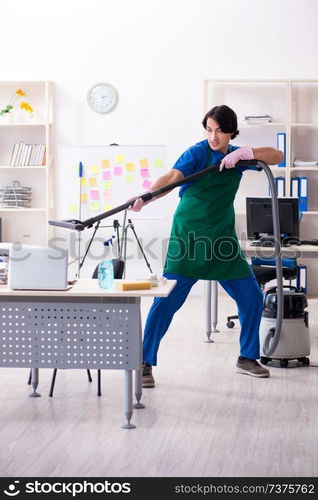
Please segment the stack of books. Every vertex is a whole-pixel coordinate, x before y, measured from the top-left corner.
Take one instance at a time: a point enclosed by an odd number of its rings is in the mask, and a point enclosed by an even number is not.
[[[12,152],[10,162],[10,166],[40,166],[45,165],[46,160],[45,155],[46,148],[44,144],[26,144],[22,141],[18,143],[15,143]]]

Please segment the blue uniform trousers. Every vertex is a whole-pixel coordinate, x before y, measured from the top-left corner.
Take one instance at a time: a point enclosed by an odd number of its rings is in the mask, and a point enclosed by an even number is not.
[[[260,357],[259,346],[259,326],[262,314],[263,296],[259,285],[255,277],[231,280],[220,280],[219,283],[224,289],[237,303],[239,320],[241,325],[240,342],[240,355],[252,359],[257,359]],[[155,298],[147,317],[144,333],[143,344],[143,361],[153,366],[157,365],[157,353],[161,339],[165,334],[169,327],[175,313],[184,303],[192,287],[197,281],[196,279],[188,278],[173,274],[165,273],[164,276],[168,279],[178,280],[168,297],[163,298],[161,297]]]

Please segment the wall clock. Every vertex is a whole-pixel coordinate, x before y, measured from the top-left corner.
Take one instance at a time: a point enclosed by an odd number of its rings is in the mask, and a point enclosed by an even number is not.
[[[92,110],[98,113],[103,114],[107,113],[113,110],[117,104],[118,100],[118,94],[116,89],[110,84],[106,82],[101,82],[92,86],[89,90],[87,96],[87,100],[89,105]]]

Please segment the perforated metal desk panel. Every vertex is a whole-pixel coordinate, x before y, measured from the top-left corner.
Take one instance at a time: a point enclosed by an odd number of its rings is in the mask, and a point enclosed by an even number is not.
[[[131,371],[136,370],[140,380],[141,360],[141,342],[142,334],[140,312],[140,297],[168,296],[176,282],[170,279],[165,285],[160,285],[149,290],[119,291],[114,290],[106,291],[99,288],[97,280],[81,279],[68,291],[34,291],[12,290],[5,286],[0,286],[1,335],[0,350],[0,365],[4,367],[25,367],[32,368],[36,379],[34,392],[38,384],[37,377],[39,368],[77,369],[124,369],[128,378],[126,382],[126,417],[131,409]],[[141,384],[136,378],[137,388],[137,406],[141,396]]]

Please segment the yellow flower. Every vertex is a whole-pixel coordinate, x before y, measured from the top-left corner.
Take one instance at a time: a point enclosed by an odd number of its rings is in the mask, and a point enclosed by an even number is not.
[[[26,96],[26,93],[20,88],[18,88],[13,94],[10,101],[8,105],[7,105],[2,109],[0,109],[0,116],[4,115],[8,113],[12,113],[13,108],[17,105],[17,101],[18,103],[20,97]],[[33,109],[30,104],[24,101],[23,100],[20,104],[20,108],[30,113],[33,113]]]
[[[20,108],[25,110],[31,113],[33,112],[33,109],[30,104],[24,101],[23,100],[20,104]]]

